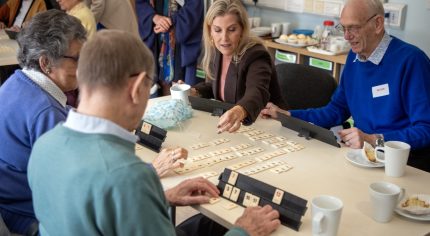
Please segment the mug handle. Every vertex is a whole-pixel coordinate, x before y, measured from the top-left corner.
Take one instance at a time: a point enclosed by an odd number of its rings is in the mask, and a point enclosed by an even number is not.
[[[315,215],[312,219],[312,230],[313,234],[317,233],[321,233],[322,231],[322,224],[321,224],[324,217],[324,214],[321,212],[319,212],[315,214]]]
[[[398,198],[397,202],[399,203],[404,197],[405,193],[405,189],[403,188],[401,188],[401,191]]]
[[[384,159],[379,159],[378,156],[378,152],[380,149],[383,153],[384,151],[384,147],[378,146],[376,148],[375,146],[374,152],[376,160],[380,162],[385,163],[385,156],[384,154]]]

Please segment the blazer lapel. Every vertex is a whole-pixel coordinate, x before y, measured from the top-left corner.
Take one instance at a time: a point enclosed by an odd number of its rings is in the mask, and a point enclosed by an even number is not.
[[[219,94],[219,83],[220,79],[221,67],[222,62],[221,59],[221,55],[219,51],[217,49],[217,53],[216,53],[213,65],[214,78],[212,81],[213,94],[215,99],[217,100],[221,100]]]
[[[227,72],[227,78],[226,80],[224,92],[225,92],[224,96],[225,102],[232,103],[236,103],[236,99],[237,91],[236,93],[238,81],[238,68],[239,64],[236,64],[232,62],[230,62],[229,68]]]

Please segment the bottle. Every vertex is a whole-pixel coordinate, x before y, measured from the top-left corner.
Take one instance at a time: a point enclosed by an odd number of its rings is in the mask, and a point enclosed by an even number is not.
[[[312,34],[312,38],[316,40],[318,41],[316,42],[320,42],[322,34],[323,29],[322,29],[321,25],[316,25],[314,29],[314,33]]]
[[[321,34],[320,48],[324,50],[329,50],[330,48],[330,42],[334,25],[334,22],[329,20],[327,20],[323,22],[324,28],[322,35]]]

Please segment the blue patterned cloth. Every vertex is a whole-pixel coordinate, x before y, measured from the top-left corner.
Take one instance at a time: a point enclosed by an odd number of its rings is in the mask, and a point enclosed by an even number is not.
[[[192,108],[183,101],[176,99],[169,99],[171,100],[162,101],[153,106],[149,107],[146,111],[144,116],[144,120],[148,122],[161,128],[166,129],[173,128],[177,126],[182,122],[192,117]]]

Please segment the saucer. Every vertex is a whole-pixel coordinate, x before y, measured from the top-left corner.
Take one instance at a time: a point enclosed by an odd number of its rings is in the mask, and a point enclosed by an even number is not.
[[[353,149],[349,151],[348,151],[345,157],[346,159],[355,165],[362,167],[369,168],[373,168],[384,167],[384,163],[378,162],[372,162],[368,161],[368,159],[362,155],[361,149]]]
[[[397,208],[395,208],[395,212],[400,215],[407,218],[414,220],[423,221],[430,221],[430,214],[424,215],[417,215],[409,213],[401,209]]]

